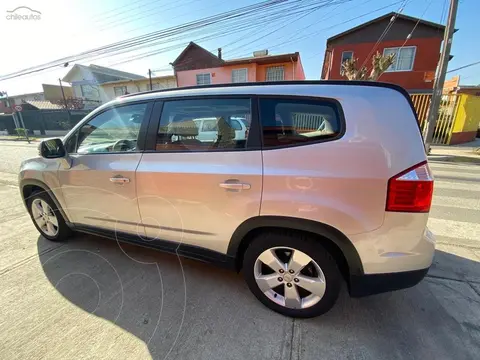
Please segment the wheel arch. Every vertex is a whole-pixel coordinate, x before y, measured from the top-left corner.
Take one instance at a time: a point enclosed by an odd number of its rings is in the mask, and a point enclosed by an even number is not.
[[[280,229],[302,231],[313,235],[330,251],[337,261],[342,261],[339,256],[343,257],[348,272],[346,281],[352,276],[360,276],[364,274],[363,268],[359,254],[350,240],[340,231],[326,224],[310,220],[298,218],[279,216],[258,216],[246,220],[238,227],[232,236],[227,251],[227,255],[235,259],[235,265],[237,270],[241,269],[241,264],[243,260],[243,253],[256,235],[261,232],[271,229]]]
[[[20,188],[21,196],[23,200],[25,206],[27,207],[27,199],[34,193],[38,191],[44,192],[48,194],[65,220],[66,223],[69,224],[69,219],[58,200],[51,189],[43,182],[39,180],[35,179],[23,179],[20,183]]]

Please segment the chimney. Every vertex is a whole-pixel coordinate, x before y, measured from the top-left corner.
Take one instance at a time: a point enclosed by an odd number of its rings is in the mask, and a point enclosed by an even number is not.
[[[222,48],[218,48],[218,57],[221,61],[222,57]]]

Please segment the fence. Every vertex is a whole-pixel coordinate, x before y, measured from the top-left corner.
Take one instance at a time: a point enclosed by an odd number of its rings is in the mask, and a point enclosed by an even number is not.
[[[458,95],[452,94],[447,95],[443,95],[442,98],[436,124],[434,131],[432,143],[435,144],[449,144],[452,135],[455,119],[456,109],[458,102]],[[418,116],[420,128],[424,134],[427,126],[427,121],[432,95],[430,94],[412,94],[411,98]]]
[[[293,124],[295,129],[299,132],[309,132],[319,130],[323,130],[325,123],[325,119],[323,115],[312,114],[304,113],[293,113]]]

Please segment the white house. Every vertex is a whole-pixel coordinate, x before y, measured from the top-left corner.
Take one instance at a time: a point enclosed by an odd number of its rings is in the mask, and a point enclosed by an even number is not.
[[[88,66],[76,64],[69,71],[61,80],[70,83],[73,89],[74,98],[82,98],[84,101],[86,109],[98,107],[102,102],[103,96],[99,85],[109,82],[123,80],[134,80],[147,79],[143,76],[105,67],[98,66],[92,64]]]
[[[45,100],[44,93],[42,92],[38,92],[36,93],[32,93],[24,94],[9,96],[9,97],[11,104],[20,105],[25,103],[28,101],[40,101]]]
[[[173,88],[177,87],[176,79],[174,75],[164,76],[152,77],[152,89],[150,89],[150,82],[149,78],[133,80],[122,80],[107,82],[100,85],[100,95],[103,103],[107,102],[121,95],[129,94],[146,91]]]

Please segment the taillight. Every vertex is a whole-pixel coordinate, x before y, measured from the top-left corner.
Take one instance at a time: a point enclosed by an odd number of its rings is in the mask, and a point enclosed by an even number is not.
[[[388,183],[386,211],[405,212],[429,212],[433,194],[433,179],[430,170],[426,161],[410,168],[391,178]]]

